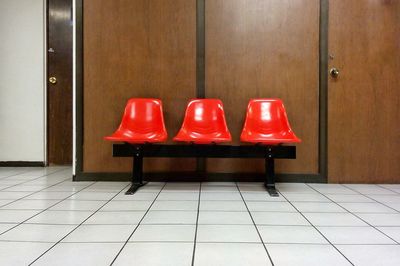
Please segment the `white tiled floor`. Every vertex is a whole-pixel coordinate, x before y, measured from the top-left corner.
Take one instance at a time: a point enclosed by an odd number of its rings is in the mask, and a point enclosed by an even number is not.
[[[208,182],[198,183],[161,183],[153,182],[142,188],[134,195],[123,195],[129,187],[129,182],[71,182],[71,168],[65,167],[43,168],[0,168],[0,265],[95,265],[184,266],[293,265],[400,265],[400,185],[359,185],[283,183],[277,185],[280,195],[277,199],[269,197],[261,183]]]

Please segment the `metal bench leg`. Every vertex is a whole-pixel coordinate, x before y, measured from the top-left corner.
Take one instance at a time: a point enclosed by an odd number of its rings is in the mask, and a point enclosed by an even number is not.
[[[278,197],[279,195],[276,189],[275,184],[275,176],[274,163],[274,159],[272,158],[266,158],[265,161],[266,178],[265,182],[265,186],[267,190],[267,191],[271,197]]]
[[[132,181],[132,184],[128,191],[124,194],[129,195],[131,195],[135,193],[139,188],[147,184],[148,183],[143,181],[143,157],[140,145],[136,147],[136,152],[133,157]]]

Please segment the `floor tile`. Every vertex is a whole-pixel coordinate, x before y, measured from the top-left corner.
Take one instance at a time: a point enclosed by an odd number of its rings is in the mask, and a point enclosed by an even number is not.
[[[400,212],[400,202],[398,203],[385,203],[383,204],[397,211],[398,212]]]
[[[369,214],[364,213],[360,214],[356,214],[363,219],[368,223],[374,226],[400,226],[400,214],[387,214],[389,213],[381,214]]]
[[[33,192],[41,190],[46,188],[49,187],[44,185],[32,186],[26,185],[20,184],[22,185],[13,186],[3,190],[4,191],[12,191],[29,192]]]
[[[307,184],[311,187],[317,191],[323,194],[360,194],[340,184],[327,184],[323,183],[325,184]]]
[[[197,201],[199,197],[199,192],[161,192],[157,198],[157,200],[185,200],[183,201],[189,200],[193,200]]]
[[[327,266],[334,266],[351,265],[341,254],[330,245],[290,244],[266,244],[267,248],[270,254],[275,265],[284,266],[288,265],[305,266],[318,266],[322,265]]]
[[[263,244],[249,243],[197,243],[196,248],[194,263],[195,266],[208,266],[212,265],[225,266],[263,266],[272,265],[264,248]]]
[[[311,244],[329,244],[326,240],[314,227],[310,226],[267,226],[259,225],[258,229],[262,237],[264,243],[278,243]]]
[[[400,203],[400,195],[369,195],[369,197],[379,202],[384,203]]]
[[[394,192],[374,184],[348,184],[345,186],[356,191],[362,194],[371,195],[396,195],[396,193]]]
[[[91,216],[88,220],[86,220],[84,224],[116,224],[114,225],[123,224],[138,224],[144,215],[146,211],[124,211],[116,212],[109,211],[105,212],[97,212]]]
[[[135,265],[156,266],[187,266],[191,265],[193,249],[193,243],[143,243],[133,242],[126,245],[118,257],[113,265],[118,266],[132,265],[133,261]],[[148,252],[151,251],[151,254]]]
[[[19,210],[17,209],[24,210],[41,210],[46,209],[60,201],[61,200],[19,200],[17,201],[12,203],[5,206],[1,207],[1,209],[10,209]]]
[[[110,201],[110,202],[105,205],[105,206],[101,208],[101,211],[140,211],[147,210],[150,206],[152,203],[152,201]]]
[[[200,211],[247,211],[246,205],[245,205],[243,201],[213,201],[201,200],[200,203]]]
[[[200,185],[198,184],[195,185],[188,183],[185,185],[178,185],[169,183],[168,182],[164,188],[163,188],[162,192],[185,192],[198,193],[200,189]]]
[[[203,187],[201,188],[208,186],[231,186],[236,187],[236,183],[234,182],[202,182],[201,186]],[[239,182],[238,184],[240,184]]]
[[[114,197],[117,193],[113,192],[89,192],[81,191],[71,196],[69,199],[82,200],[105,200],[105,201],[109,200]]]
[[[395,244],[395,242],[377,230],[372,227],[317,227],[323,235],[328,238],[331,243],[336,244]]]
[[[221,224],[238,224],[236,225],[245,224],[253,224],[253,223],[250,216],[248,212],[223,212],[205,211],[201,211],[199,214],[199,218],[198,223],[201,224],[212,224],[216,225]]]
[[[400,227],[377,227],[377,229],[378,229],[396,241],[400,243]]]
[[[40,210],[6,210],[0,209],[0,223],[18,223],[22,222],[27,219],[28,219],[33,216],[40,212]]]
[[[149,211],[145,217],[142,222],[142,224],[196,224],[197,215],[197,211]]]
[[[355,213],[396,213],[396,211],[379,203],[371,202],[373,203],[339,203],[339,205],[340,205],[349,211]]]
[[[247,206],[250,211],[257,211],[276,212],[297,212],[297,210],[288,202],[267,202],[263,201],[259,202],[253,201],[249,201],[248,203],[247,201]]]
[[[198,207],[198,202],[196,201],[155,201],[150,210],[168,210],[187,211],[197,211]]]
[[[199,224],[197,231],[197,241],[200,242],[245,242],[262,243],[259,236],[254,225],[205,225]]]
[[[41,243],[35,242],[37,243],[29,242],[0,242],[0,265],[14,266],[23,265],[27,265],[38,257],[53,245],[52,243]]]
[[[225,201],[229,200],[230,201],[242,201],[242,197],[241,197],[240,193],[236,192],[202,192],[201,195],[201,200],[214,201],[222,200]]]
[[[51,211],[47,210],[28,220],[26,223],[30,223],[51,224],[79,224],[81,223],[92,214],[92,212],[84,211]]]
[[[369,226],[365,223],[360,219],[349,213],[303,213],[306,217],[313,225],[318,226]]]
[[[400,245],[338,245],[336,246],[355,266],[362,266],[366,265],[371,266],[396,266],[400,265]]]
[[[157,197],[158,193],[159,192],[141,192],[143,193],[136,192],[135,194],[131,195],[126,195],[123,193],[119,193],[115,198],[114,196],[113,201],[125,201],[123,200],[130,201],[134,201],[141,200],[148,201],[152,201]]]
[[[309,212],[317,212],[321,213],[328,212],[347,212],[345,209],[341,208],[338,204],[329,202],[291,202],[299,211],[304,213]]]
[[[27,197],[24,199],[44,199],[42,200],[51,199],[57,199],[62,200],[60,199],[65,199],[71,196],[74,192],[70,192],[64,191],[64,192],[46,191],[40,191],[42,192],[38,192]]]
[[[19,199],[25,197],[33,192],[8,192],[0,191],[0,200],[12,200]]]
[[[43,242],[56,242],[60,240],[76,227],[73,225],[50,225],[28,224],[22,224],[1,235],[0,236],[0,241],[20,241]]]
[[[98,209],[108,201],[95,201],[75,200],[65,200],[61,202],[50,208],[50,210],[60,210],[79,211],[93,211]]]
[[[247,201],[279,201],[277,202],[288,201],[281,195],[278,197],[271,197],[267,192],[263,193],[255,193],[243,192],[242,195],[246,202]]]
[[[303,183],[277,183],[276,186],[279,191],[284,194],[292,194],[290,193],[299,194],[317,194],[317,192],[307,185]]]
[[[261,225],[310,225],[307,221],[301,214],[297,213],[289,213],[269,212],[253,212],[252,215],[254,220],[256,224]]]
[[[286,199],[290,201],[307,202],[329,202],[331,201],[324,196],[318,193],[311,194],[307,194],[283,193]]]
[[[64,239],[62,242],[125,242],[129,237],[136,227],[136,225],[89,225],[85,224],[80,226]]]
[[[196,226],[194,225],[152,225],[142,224],[137,228],[129,242],[156,242],[173,241],[177,242],[181,241],[186,242],[192,242],[194,241]]]
[[[122,248],[123,243],[61,243],[58,244],[48,252],[41,257],[37,262],[32,265],[37,266],[68,266],[72,265],[77,266],[87,266],[91,265],[102,266],[110,265],[113,260],[118,252]]]
[[[231,186],[202,186],[202,187],[201,191],[204,192],[238,192],[238,191],[237,187]]]
[[[328,198],[335,202],[341,203],[342,202],[360,203],[361,202],[374,202],[373,200],[363,195],[353,195],[335,194],[325,194]]]

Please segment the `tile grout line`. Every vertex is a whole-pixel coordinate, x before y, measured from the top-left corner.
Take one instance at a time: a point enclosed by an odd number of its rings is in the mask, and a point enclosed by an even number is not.
[[[389,188],[384,187],[382,184],[376,184],[376,186],[377,186],[384,189],[395,193],[399,195],[400,195],[400,192],[394,190]]]
[[[5,190],[16,186],[23,185],[23,184],[31,182],[44,177],[48,177],[48,176],[68,169],[61,169],[63,170],[59,170],[52,173],[48,175],[45,174],[41,176],[25,181],[22,182],[2,189],[0,189],[0,192],[9,192],[7,191],[3,191]],[[67,177],[67,178],[62,181],[64,181],[70,177]],[[18,192],[16,191],[8,191],[11,192]],[[22,192],[24,192],[23,190]]]
[[[14,174],[8,175],[10,176],[1,177],[0,180],[1,182],[3,179],[7,179],[7,178],[23,174],[28,173],[34,170],[27,170],[29,171],[25,171]]]
[[[296,209],[303,218],[319,233],[333,248],[347,260],[350,264],[354,266],[354,264],[338,249],[323,233],[313,224],[312,224],[306,216],[293,205],[295,204],[291,204],[293,203],[287,199],[284,195],[280,193],[282,197],[283,197],[287,200],[288,200],[288,203],[292,205],[292,207]],[[306,185],[308,186],[307,183]]]
[[[59,182],[44,188],[33,192],[22,197],[17,199],[11,199],[12,201],[3,205],[0,206],[0,209],[11,204],[21,200],[44,200],[42,199],[25,199],[28,197],[40,192],[42,192],[47,189],[65,182],[68,181],[69,178],[66,179]],[[74,193],[67,197],[69,197],[75,194],[76,193]],[[58,199],[60,200],[66,200],[64,199]],[[81,190],[77,191],[80,192]],[[57,199],[53,199],[56,200],[58,200]],[[47,199],[50,200],[52,199]],[[91,183],[90,185],[92,185]]]
[[[274,266],[274,263],[272,259],[271,255],[270,255],[265,243],[264,242],[262,237],[256,224],[252,215],[244,198],[241,192],[240,188],[237,183],[236,181],[235,183],[237,188],[244,204],[251,219],[259,237],[268,257],[270,262],[271,262],[271,265]]]
[[[114,258],[110,264],[110,266],[114,264],[116,260],[121,253],[122,251],[128,243],[131,238],[136,231],[139,227],[141,223],[144,219],[145,217],[148,213],[155,202],[162,191],[166,185],[166,183],[164,183],[164,184],[156,196],[153,201],[148,208],[138,223],[133,231],[129,236]]]
[[[128,185],[121,189],[119,193],[117,193],[112,197],[105,203],[102,205],[90,215],[86,218],[68,233],[56,242],[49,248],[38,257],[30,263],[28,264],[30,265],[34,264],[37,261],[48,252],[56,246],[63,240],[76,230],[85,222],[89,219],[95,214],[102,208],[107,204],[115,197],[120,193],[127,187],[130,185]],[[85,189],[95,184],[96,182],[93,183],[83,189]],[[76,194],[75,192],[73,195]],[[78,191],[81,192],[81,191],[82,190]]]
[[[195,256],[197,241],[198,227],[199,223],[198,225],[200,210],[201,197],[202,189],[202,182],[200,182],[199,193],[198,200],[197,213],[196,222],[195,231],[193,251],[192,256],[192,260],[191,265],[194,266],[195,260]]]
[[[35,172],[35,170],[47,169],[50,167],[41,167],[41,168],[26,170],[28,171],[21,171],[21,172],[9,175],[10,176],[1,177],[0,180],[1,182],[4,178],[5,179],[16,176],[24,174],[31,172]],[[67,170],[69,168],[67,167],[62,167],[61,169],[57,170],[56,170],[53,172],[45,174],[44,176],[52,174],[63,170]],[[20,168],[18,167],[12,167],[15,168]]]
[[[314,191],[316,191],[328,199],[333,203],[337,205],[347,211],[347,213],[348,213],[359,219],[365,223],[370,227],[374,228],[377,231],[381,233],[393,241],[398,244],[400,244],[400,243],[380,230],[363,219],[357,215],[357,214],[350,211],[346,208],[342,206],[338,203],[332,200],[328,197],[316,190]],[[313,189],[315,189],[311,186],[310,186],[308,184],[306,184]],[[356,191],[356,192],[360,193],[357,191]],[[362,195],[361,192],[360,194]]]
[[[384,203],[378,201],[366,194],[364,194],[360,192],[353,189],[352,188],[345,185],[342,186],[346,186],[345,187],[356,192],[363,196],[364,196],[370,199],[371,201],[372,199],[375,203],[382,204],[384,206],[393,210],[397,213],[400,213],[400,211],[396,210],[396,209],[389,206]],[[397,196],[396,194],[395,196]]]
[[[71,196],[75,194],[80,192],[81,190],[80,190],[76,192],[75,192],[67,197],[62,199],[60,199],[55,203],[44,209],[43,209],[34,215],[22,221],[23,222],[16,223],[16,225],[1,233],[0,234],[1,235],[2,235],[15,228],[29,220],[46,211],[52,207],[58,204],[67,199]],[[34,192],[24,197],[11,202],[3,206],[0,206],[2,207],[6,206],[10,204],[18,201],[23,199],[24,198],[39,192],[41,192],[41,190]],[[67,180],[64,180],[43,189],[46,189],[50,187],[55,186],[66,181]],[[88,187],[94,184],[95,183],[91,184],[82,189],[82,190]],[[13,210],[11,209],[2,209],[5,210]],[[1,211],[1,208],[0,209]]]

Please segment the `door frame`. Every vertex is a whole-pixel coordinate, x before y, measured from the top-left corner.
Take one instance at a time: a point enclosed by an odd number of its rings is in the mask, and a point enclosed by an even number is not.
[[[83,0],[73,0],[73,17],[74,21],[73,36],[73,147],[73,177],[74,181],[98,181],[102,180],[109,181],[129,180],[131,173],[95,173],[83,172],[83,132],[84,128],[83,121],[83,43],[84,39],[83,32]],[[319,19],[319,121],[318,170],[318,174],[277,174],[277,182],[302,182],[327,183],[327,113],[328,65],[328,46],[329,0],[319,0],[320,4]],[[196,78],[203,77],[205,52],[204,40],[205,29],[204,31],[205,11],[204,5],[208,0],[196,0],[196,30],[197,34],[196,47]],[[178,173],[164,172],[160,173],[149,173],[145,175],[155,180],[161,180],[167,178],[173,178],[176,180],[187,180],[188,173],[176,172]],[[237,180],[243,173],[208,173],[209,179],[220,180]],[[257,180],[262,178],[262,174],[245,173],[249,177],[249,180]],[[198,88],[201,96],[203,88],[203,84],[201,80],[197,79]],[[198,170],[204,169],[204,165],[201,161],[198,164]]]

